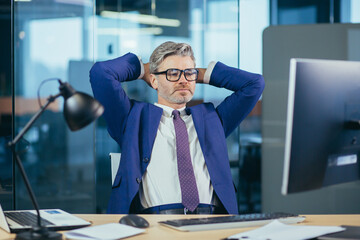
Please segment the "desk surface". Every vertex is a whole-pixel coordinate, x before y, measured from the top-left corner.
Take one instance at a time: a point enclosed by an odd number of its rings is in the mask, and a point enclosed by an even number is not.
[[[182,232],[159,225],[158,222],[170,219],[189,218],[189,215],[141,215],[149,221],[150,227],[146,229],[145,233],[126,239],[132,239],[136,240],[145,239],[147,240],[152,239],[182,239],[205,239],[207,240],[216,239],[218,240],[230,236],[234,234],[253,229],[254,228],[241,228],[209,231],[189,232]],[[327,225],[331,226],[348,225],[360,226],[360,215],[304,215],[307,219],[300,225]],[[77,214],[77,216],[89,221],[94,225],[98,225],[115,222],[118,222],[123,215],[112,215],[104,214],[100,215],[92,214]],[[13,239],[16,234],[9,234],[1,229],[0,230],[0,239]],[[198,215],[193,215],[190,217],[201,217]]]

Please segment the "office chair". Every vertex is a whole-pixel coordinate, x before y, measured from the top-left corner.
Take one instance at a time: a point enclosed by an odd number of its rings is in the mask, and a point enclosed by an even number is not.
[[[111,162],[111,168],[112,184],[113,184],[115,179],[120,162],[121,157],[121,153],[109,153],[109,155]]]

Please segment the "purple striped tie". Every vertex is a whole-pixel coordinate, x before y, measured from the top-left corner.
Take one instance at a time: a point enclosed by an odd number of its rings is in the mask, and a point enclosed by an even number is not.
[[[182,198],[182,203],[184,207],[191,211],[195,210],[199,203],[199,197],[193,168],[191,160],[190,152],[189,147],[189,142],[187,130],[185,123],[180,116],[180,111],[175,110],[172,112],[174,116],[173,120],[175,129],[176,139],[177,162],[178,166],[178,172],[181,190]]]

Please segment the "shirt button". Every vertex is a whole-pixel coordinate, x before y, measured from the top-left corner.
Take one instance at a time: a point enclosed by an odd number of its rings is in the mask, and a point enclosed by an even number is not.
[[[136,178],[136,181],[139,185],[141,183],[141,179],[140,178]]]
[[[145,157],[143,160],[143,162],[148,163],[149,162],[149,158]]]

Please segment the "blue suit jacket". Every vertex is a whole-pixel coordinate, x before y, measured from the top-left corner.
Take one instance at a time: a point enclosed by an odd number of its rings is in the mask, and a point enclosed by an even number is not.
[[[150,161],[153,145],[162,113],[162,109],[152,104],[129,99],[121,86],[121,82],[137,79],[141,71],[141,65],[136,55],[129,53],[121,57],[107,61],[95,63],[90,72],[90,79],[94,96],[105,106],[104,117],[108,126],[108,130],[112,138],[121,146],[122,152],[120,165],[114,182],[108,208],[108,213],[128,213],[132,202],[138,192],[142,177]],[[230,67],[218,62],[213,69],[210,79],[210,85],[235,91],[216,107],[211,103],[205,103],[186,109],[187,113],[192,115],[195,127],[214,190],[227,212],[233,214],[238,213],[236,198],[227,151],[226,138],[250,112],[258,100],[264,88],[264,82],[261,75],[254,74]]]

